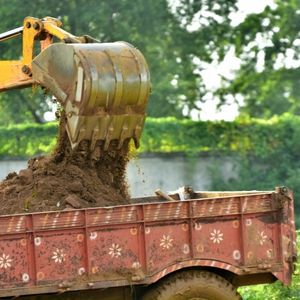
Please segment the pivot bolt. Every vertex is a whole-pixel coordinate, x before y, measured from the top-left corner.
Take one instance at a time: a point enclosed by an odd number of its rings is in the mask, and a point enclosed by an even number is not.
[[[32,75],[31,68],[30,70],[29,66],[25,65],[22,67],[22,72],[30,76]]]
[[[33,25],[33,27],[35,30],[39,30],[40,28],[40,24],[37,22],[36,21]]]
[[[31,27],[31,23],[30,22],[26,22],[26,28],[30,29],[29,28]]]

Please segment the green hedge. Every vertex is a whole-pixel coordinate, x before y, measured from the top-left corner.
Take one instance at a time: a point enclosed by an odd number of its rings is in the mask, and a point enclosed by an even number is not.
[[[0,159],[21,158],[27,158],[35,155],[42,154],[50,152],[53,148],[55,144],[56,140],[57,129],[58,131],[57,124],[53,123],[42,124],[44,125],[32,124],[27,124],[15,125],[7,127],[0,127]]]
[[[280,157],[284,159],[287,157],[293,157],[297,158],[300,154],[300,117],[285,115],[268,120],[246,119],[231,122],[197,122],[189,120],[178,120],[174,118],[160,118],[158,119],[148,118],[145,126],[139,151],[141,153],[174,153],[179,152],[187,154],[206,153],[230,153],[249,154],[254,155],[260,158]],[[7,127],[0,127],[0,158],[24,158],[43,153],[47,153],[54,147],[57,130],[57,123],[48,123],[43,125],[29,124],[15,125]]]
[[[249,119],[242,119],[232,122],[197,122],[189,120],[177,120],[174,118],[148,119],[143,134],[140,152],[161,152],[166,153],[173,152],[196,153],[204,152],[217,153],[239,153],[256,155],[263,158],[278,154],[278,152],[288,154],[295,154],[299,155],[300,145],[300,117],[288,115],[284,115],[280,117],[275,117],[269,120]]]

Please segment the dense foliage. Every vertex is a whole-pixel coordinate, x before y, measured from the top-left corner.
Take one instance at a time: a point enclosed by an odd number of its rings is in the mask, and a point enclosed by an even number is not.
[[[154,117],[169,116],[182,117],[194,109],[198,110],[201,102],[217,99],[223,100],[244,98],[244,105],[240,108],[243,113],[258,117],[269,117],[286,112],[300,114],[300,95],[298,87],[299,75],[299,36],[300,0],[272,1],[260,12],[243,15],[240,9],[243,1],[231,0],[202,1],[179,0],[135,0],[106,0],[102,1],[92,0],[55,0],[51,1],[39,0],[21,5],[19,0],[2,0],[0,11],[0,33],[21,26],[23,18],[29,15],[37,17],[50,16],[59,18],[63,21],[65,29],[76,35],[90,34],[104,42],[125,40],[137,46],[145,55],[149,63],[152,77],[153,90],[148,111],[149,115]],[[12,91],[0,94],[0,125],[28,122],[43,123],[43,113],[49,109],[50,100],[39,91],[32,94],[30,90]],[[205,71],[212,62],[215,67],[222,62],[227,53],[232,52],[240,59],[240,66],[234,74],[226,75],[220,72],[221,85],[220,89],[210,89],[205,83]],[[18,59],[21,55],[21,39],[17,38],[0,44],[1,59]]]
[[[270,5],[265,8],[261,13],[248,15],[245,20],[233,29],[231,39],[227,42],[235,46],[235,53],[241,60],[241,67],[234,80],[224,81],[224,89],[219,91],[221,94],[238,95],[244,95],[245,105],[241,111],[254,117],[269,117],[275,114],[281,114],[288,111],[298,115],[300,114],[300,95],[299,86],[300,70],[299,66],[300,50],[300,0],[279,1],[269,1]]]
[[[163,118],[148,118],[143,133],[139,153],[145,153],[149,152],[154,153],[183,153],[189,155],[194,155],[204,152],[214,154],[237,154],[240,156],[245,156],[249,155],[254,158],[263,160],[266,165],[270,161],[287,164],[287,158],[296,163],[300,152],[300,117],[287,114],[278,117],[274,117],[268,120],[260,119],[239,119],[233,122],[217,121],[219,122],[211,122],[193,121],[189,119]],[[25,124],[13,125],[6,127],[0,127],[0,158],[27,157],[42,153],[46,153],[50,151],[55,143],[55,137],[57,130],[57,124],[54,122],[41,125],[37,124]]]
[[[170,5],[174,1],[160,0],[153,1],[147,0],[107,0],[103,1],[91,0],[87,1],[83,0],[55,0],[51,1],[39,0],[21,5],[19,0],[2,0],[0,11],[0,33],[20,26],[27,15],[40,18],[47,16],[60,18],[64,24],[64,28],[73,34],[78,35],[88,34],[98,39],[102,42],[109,42],[124,40],[138,47],[144,54],[149,64],[152,78],[152,93],[148,113],[152,116],[182,116],[183,107],[193,108],[195,100],[199,98],[199,87],[203,85],[199,75],[194,73],[195,67],[192,57],[201,56],[204,61],[211,61],[210,54],[217,46],[217,42],[222,40],[229,30],[229,20],[227,16],[235,1],[218,0],[222,8],[219,12],[225,15],[225,21],[221,24],[213,22],[202,30],[200,35],[188,32],[182,24],[182,18],[170,10]],[[39,91],[32,95],[30,89],[0,94],[0,125],[4,125],[25,122],[43,122],[43,113],[49,109],[49,102]],[[21,38],[11,40],[0,43],[1,59],[15,59],[21,56]],[[215,43],[209,50],[202,46],[208,44],[211,40],[213,36]],[[195,5],[194,10],[199,9]]]
[[[4,159],[9,158],[25,158],[40,154],[49,153],[53,149],[56,142],[55,136],[58,130],[57,128],[57,124],[53,123],[50,123],[41,125],[37,124],[26,124],[14,125],[7,127],[0,127],[0,158]]]

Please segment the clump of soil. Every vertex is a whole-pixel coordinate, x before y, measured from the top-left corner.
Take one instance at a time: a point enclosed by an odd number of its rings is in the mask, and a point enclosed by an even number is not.
[[[62,114],[60,121],[59,131],[56,149],[52,155],[48,156],[42,156],[28,160],[28,168],[17,173],[10,173],[4,181],[0,183],[0,214],[8,214],[43,211],[100,206],[104,206],[125,204],[129,203],[129,196],[125,177],[126,167],[128,160],[128,143],[124,144],[121,150],[117,149],[117,143],[111,142],[108,151],[102,150],[104,146],[99,143],[93,156],[90,154],[88,142],[83,141],[76,150],[72,150],[69,141],[65,127],[65,116]]]

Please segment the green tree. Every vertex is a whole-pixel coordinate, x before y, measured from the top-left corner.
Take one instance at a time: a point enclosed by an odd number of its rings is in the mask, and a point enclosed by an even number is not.
[[[300,0],[289,0],[287,1],[274,1],[274,5],[266,7],[262,13],[248,15],[244,21],[236,27],[232,29],[232,34],[230,38],[227,42],[235,47],[236,55],[242,59],[241,68],[233,81],[224,81],[224,87],[218,91],[221,96],[231,94],[235,95],[242,94],[244,97],[245,104],[241,111],[246,114],[257,117],[269,117],[273,115],[289,112],[300,115],[300,92],[298,87],[300,78],[299,60],[300,48]]]
[[[21,5],[21,1],[13,0],[2,0],[0,11],[0,28],[1,32],[20,26],[24,17],[31,15],[36,17],[51,16],[60,18],[63,22],[65,29],[77,35],[89,34],[99,39],[103,42],[110,42],[120,40],[128,41],[138,47],[145,55],[149,63],[152,76],[153,91],[148,113],[153,116],[169,115],[180,116],[183,104],[181,94],[188,94],[186,98],[192,97],[196,87],[196,81],[190,78],[193,69],[190,60],[185,59],[179,42],[176,38],[176,34],[183,31],[174,17],[169,11],[167,2],[163,0],[151,1],[138,0],[133,2],[129,0],[89,1],[78,0],[64,1],[51,1],[39,0]],[[18,91],[0,95],[0,101],[1,113],[0,124],[29,121],[42,122],[43,112],[49,108],[40,93],[32,96],[30,91]],[[1,59],[12,59],[21,55],[21,39],[12,41],[1,43]],[[175,86],[170,83],[177,76],[181,78],[180,85]],[[177,63],[179,56],[181,63]]]
[[[145,55],[149,63],[152,79],[152,94],[148,109],[149,115],[157,117],[166,115],[181,117],[185,107],[185,114],[196,107],[205,92],[205,88],[199,74],[195,73],[194,57],[200,57],[204,61],[210,62],[212,52],[218,49],[224,37],[230,35],[230,21],[227,14],[234,9],[235,0],[228,1],[222,0],[214,1],[215,5],[212,5],[212,1],[179,1],[179,5],[174,6],[173,1],[163,0],[152,1],[148,0],[113,0],[99,1],[93,0],[85,1],[81,0],[55,1],[38,0],[24,4],[17,0],[2,0],[0,11],[0,33],[19,26],[25,16],[30,15],[37,17],[50,16],[61,18],[65,29],[77,35],[89,34],[105,42],[120,40],[128,41],[138,47]],[[7,118],[0,118],[0,124],[19,121],[42,121],[43,112],[48,108],[39,94],[32,98],[29,92],[22,92],[7,95],[1,94],[0,99],[2,112]],[[204,6],[214,15],[222,16],[221,22],[214,17],[204,16],[200,19],[207,19],[207,24],[197,31],[189,31],[187,26],[190,22],[194,22],[193,15]],[[21,54],[21,39],[7,43],[0,43],[1,58],[9,59],[17,57]],[[8,104],[8,101],[23,104],[18,107],[24,117],[15,120],[8,118],[15,113],[14,104]],[[35,107],[37,111],[31,111],[29,107]]]
[[[222,86],[214,93],[214,97],[218,97],[221,103],[226,103],[228,96],[234,96],[237,102],[243,95],[244,105],[239,109],[244,114],[256,117],[269,117],[287,112],[300,115],[300,92],[299,88],[300,68],[300,48],[300,0],[275,1],[269,5],[260,13],[249,14],[239,25],[233,25],[234,16],[239,8],[237,1],[201,1],[179,0],[176,8],[175,15],[187,31],[186,38],[194,42],[184,44],[185,51],[203,62],[208,62],[212,59],[222,62],[226,53],[233,48],[237,57],[241,59],[241,66],[234,78],[222,77]],[[201,84],[201,79],[198,84],[200,102],[207,91]],[[191,102],[197,100],[197,98],[191,98]],[[204,36],[209,35],[210,41]]]
[[[19,26],[25,16],[29,15],[40,17],[48,15],[59,18],[63,21],[65,29],[77,35],[89,34],[105,42],[124,40],[136,45],[145,55],[149,63],[152,79],[152,94],[148,109],[149,116],[188,116],[191,109],[199,109],[199,103],[206,100],[204,96],[208,92],[199,73],[205,67],[197,64],[197,61],[209,63],[216,59],[221,62],[228,51],[234,47],[236,55],[241,59],[241,67],[234,79],[223,78],[223,86],[214,93],[214,97],[219,97],[222,102],[226,102],[229,94],[237,99],[241,94],[244,98],[244,106],[240,108],[242,113],[258,117],[268,117],[288,111],[295,114],[300,114],[298,81],[300,64],[291,58],[298,59],[300,43],[299,32],[300,0],[276,1],[272,7],[267,6],[262,13],[249,15],[237,26],[232,26],[232,17],[238,9],[237,0],[218,0],[214,1],[204,0],[158,0],[154,1],[146,0],[107,0],[103,1],[89,0],[50,1],[40,0],[23,4],[18,0],[2,0],[0,11],[0,33]],[[49,108],[40,93],[32,96],[30,91],[0,95],[1,118],[0,123],[31,121],[41,122],[44,111]],[[8,59],[19,57],[21,52],[21,39],[0,44],[1,58]],[[22,115],[15,120],[11,119],[16,110],[15,105]],[[289,58],[284,64],[284,58]]]

